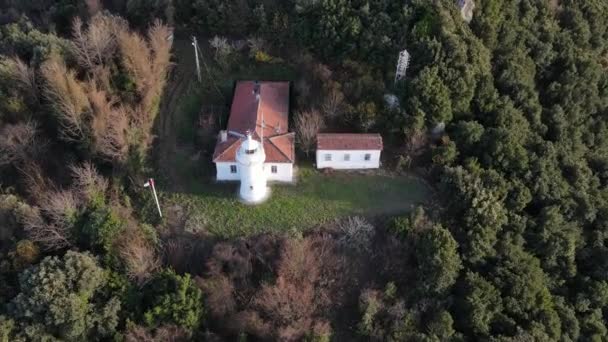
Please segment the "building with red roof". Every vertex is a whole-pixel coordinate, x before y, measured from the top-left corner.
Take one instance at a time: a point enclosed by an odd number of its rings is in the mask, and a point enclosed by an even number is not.
[[[316,163],[317,168],[348,169],[371,169],[380,167],[380,158],[383,147],[383,141],[380,134],[370,134],[364,133],[360,134],[352,133],[318,133],[317,138]]]
[[[260,142],[265,155],[263,171],[269,181],[293,182],[293,164],[295,160],[295,134],[289,131],[289,82],[277,82],[239,81],[236,85],[229,118],[226,131],[220,132],[213,156],[213,161],[216,165],[217,173],[217,180],[241,180],[240,170],[242,166],[237,163],[237,154],[247,135],[251,135],[253,139]]]

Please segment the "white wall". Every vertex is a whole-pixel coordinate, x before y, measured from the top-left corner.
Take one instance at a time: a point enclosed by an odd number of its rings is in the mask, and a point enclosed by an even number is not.
[[[269,181],[292,182],[293,180],[293,164],[289,163],[264,163],[264,171]],[[240,181],[240,172],[238,164],[235,162],[216,162],[216,179],[219,181]],[[237,165],[237,173],[231,173],[230,171],[230,165]],[[271,166],[276,164],[277,168],[277,173],[273,174],[271,171]]]
[[[343,169],[365,169],[380,168],[380,158],[381,150],[316,150],[316,166],[320,169],[324,168]],[[325,154],[331,154],[331,161],[325,161]],[[365,154],[370,154],[370,161],[365,160]],[[346,154],[350,155],[350,159],[346,162],[345,158]]]
[[[216,162],[216,172],[217,170],[216,176],[217,180],[222,181],[240,180],[240,171],[238,166],[236,162]],[[237,167],[237,172],[235,173],[231,173],[230,170],[230,165],[236,165]]]
[[[265,163],[264,166],[265,172],[269,181],[289,182],[293,182],[293,163]],[[272,169],[271,166],[277,166],[277,173],[271,173]]]

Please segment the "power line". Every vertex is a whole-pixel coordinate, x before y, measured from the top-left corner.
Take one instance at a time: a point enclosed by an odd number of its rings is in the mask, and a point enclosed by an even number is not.
[[[192,43],[195,48],[195,56],[196,60],[197,72],[199,80],[200,83],[201,81],[200,71],[199,58],[199,54],[201,59],[207,73],[212,84],[222,99],[224,99],[224,95],[223,94],[217,85],[209,68],[206,62],[205,61],[202,51],[198,45],[196,37],[193,36],[192,39],[193,39],[193,43]]]

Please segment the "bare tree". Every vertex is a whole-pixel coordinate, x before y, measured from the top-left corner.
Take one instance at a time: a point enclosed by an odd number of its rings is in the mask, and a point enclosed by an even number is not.
[[[33,68],[30,67],[18,57],[3,59],[1,63],[6,65],[9,72],[9,76],[21,90],[25,91],[29,95],[36,101],[38,100],[38,89],[36,77],[36,74]]]
[[[172,32],[171,28],[163,24],[160,20],[156,20],[152,26],[148,29],[147,36],[151,52],[151,60],[153,79],[153,85],[144,101],[144,108],[147,110],[152,110],[151,106],[154,101],[154,99],[160,96],[165,85],[169,69],[171,65],[170,59],[171,57],[171,53],[172,39],[170,39]]]
[[[72,186],[81,199],[87,202],[91,201],[95,196],[104,195],[108,187],[108,181],[100,175],[94,165],[88,162],[86,162],[80,165],[74,165],[70,167],[70,169],[73,180]]]
[[[32,158],[36,155],[36,151],[40,150],[40,142],[36,140],[37,134],[37,124],[32,121],[28,121],[12,125],[13,124],[8,124],[0,129],[0,166],[23,162]]]
[[[171,29],[157,20],[149,29],[147,35],[147,41],[142,37],[135,33],[127,31],[123,31],[118,34],[118,40],[123,64],[135,82],[138,93],[142,99],[141,104],[142,109],[134,112],[146,113],[146,119],[143,123],[147,129],[150,127],[157,109],[153,107],[165,84],[168,71],[170,66],[171,34]]]
[[[127,23],[121,18],[111,15],[97,15],[93,16],[86,29],[83,29],[83,24],[81,19],[77,17],[72,24],[73,46],[73,50],[79,65],[84,68],[94,73],[101,66],[107,61],[114,57],[117,47],[117,33],[128,30]]]
[[[69,232],[67,227],[57,225],[52,223],[46,222],[38,208],[29,207],[25,208],[21,207],[19,211],[19,220],[23,226],[30,240],[40,244],[44,248],[48,250],[52,250],[64,248],[71,246],[69,239]]]
[[[375,234],[375,228],[367,221],[363,218],[358,216],[349,217],[339,222],[338,227],[342,234],[338,240],[339,243],[358,252],[370,252],[371,248],[372,240]]]
[[[342,112],[344,108],[344,96],[337,86],[331,86],[328,91],[321,106],[323,113],[327,118],[334,119],[339,116]]]
[[[38,165],[36,160],[29,160],[18,167],[21,174],[24,185],[29,196],[33,198],[35,202],[41,201],[42,195],[51,189],[48,180],[44,176],[41,167]]]
[[[46,249],[50,250],[68,247],[71,245],[70,239],[71,233],[70,233],[80,208],[74,193],[68,190],[60,190],[58,191],[48,191],[38,196],[37,202],[38,207],[32,207],[22,208],[19,212],[19,219],[30,239],[40,244]]]
[[[264,284],[259,292],[255,295],[253,304],[260,316],[265,318],[265,325],[273,326],[274,339],[285,341],[297,341],[319,324],[323,325],[324,319],[320,318],[320,311],[330,303],[327,289],[319,284],[325,263],[331,264],[332,255],[323,243],[317,245],[314,240],[306,238],[286,241],[278,268],[277,278],[274,284]]]
[[[284,341],[296,341],[302,338],[304,334],[310,330],[313,322],[313,316],[316,310],[315,299],[316,294],[311,283],[298,284],[290,282],[281,277],[272,285],[264,285],[261,290],[257,295],[254,302],[270,323],[276,324],[275,331],[275,338]]]
[[[108,99],[106,92],[98,89],[95,84],[91,82],[88,88],[88,96],[92,111],[92,118],[90,124],[94,152],[98,153],[100,156],[110,161],[117,162],[124,161],[128,151],[128,146],[127,135],[130,128],[128,114],[124,107],[116,107],[114,101]]]
[[[211,39],[209,41],[210,46],[215,49],[214,57],[218,63],[222,65],[226,65],[228,56],[234,51],[232,46],[225,37],[221,37],[216,35]]]
[[[316,108],[311,110],[303,111],[296,113],[294,122],[295,126],[296,138],[301,150],[307,155],[309,154],[315,143],[317,134],[324,125],[323,117]]]
[[[145,284],[150,278],[155,270],[159,268],[161,264],[154,247],[142,233],[138,228],[131,228],[119,243],[119,253],[126,267],[128,277],[140,285]]]
[[[135,83],[138,92],[141,96],[145,95],[150,87],[150,82],[154,79],[153,75],[151,61],[151,51],[143,37],[133,32],[127,31],[123,31],[118,33],[118,41],[121,54],[121,60],[123,65]]]
[[[45,94],[51,103],[60,122],[62,138],[66,140],[83,140],[87,135],[86,121],[85,118],[89,110],[89,102],[83,86],[76,78],[75,72],[68,69],[63,61],[58,56],[54,56],[42,65],[42,74],[46,82],[44,89]]]

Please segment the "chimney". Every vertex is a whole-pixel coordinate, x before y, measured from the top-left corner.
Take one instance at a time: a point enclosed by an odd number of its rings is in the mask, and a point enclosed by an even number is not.
[[[220,142],[225,142],[227,139],[228,134],[226,130],[220,130]]]
[[[260,96],[260,85],[258,80],[254,81],[253,89],[253,93],[255,96],[257,101],[259,102]]]

